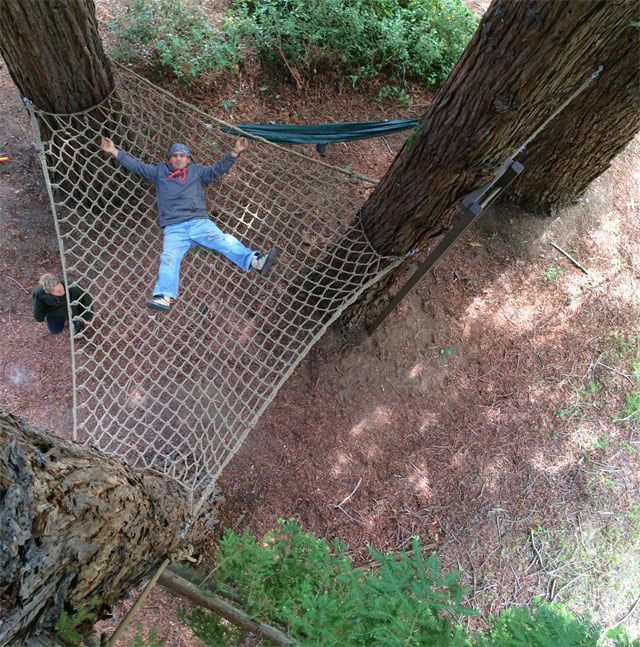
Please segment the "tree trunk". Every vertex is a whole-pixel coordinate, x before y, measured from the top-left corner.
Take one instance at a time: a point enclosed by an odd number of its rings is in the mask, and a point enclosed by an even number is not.
[[[380,253],[401,255],[416,247],[423,247],[428,239],[450,227],[456,212],[455,205],[467,194],[487,182],[499,168],[532,135],[596,68],[603,48],[615,42],[630,23],[634,3],[623,0],[584,0],[577,2],[550,0],[494,0],[465,51],[413,135],[408,138],[399,154],[361,210],[362,221],[369,240]],[[350,311],[343,323],[360,322],[397,273],[392,273]],[[614,77],[619,71],[611,68],[606,86],[598,90],[600,98],[617,87]],[[623,127],[615,114],[608,114],[612,132]],[[565,123],[565,112],[555,118],[556,128]]]
[[[362,208],[363,221],[370,240],[381,253],[401,255],[426,236],[450,224],[451,207],[468,192],[486,182],[498,169],[503,161],[512,154],[597,67],[603,45],[615,42],[628,26],[635,11],[635,3],[624,0],[584,0],[580,2],[549,0],[494,0],[481,22],[472,40],[416,131],[408,140],[381,182]],[[555,118],[558,126],[566,121],[564,113]],[[615,115],[609,115],[612,122],[619,124]]]
[[[10,75],[23,96],[30,100],[40,109],[51,112],[66,113],[84,110],[102,101],[114,88],[112,73],[99,36],[93,0],[0,0],[0,53],[7,64]]]
[[[71,610],[96,596],[100,609],[109,608],[185,541],[181,537],[187,523],[188,499],[185,491],[177,482],[146,471],[134,470],[93,449],[77,445],[32,428],[11,414],[0,414],[0,597],[2,612],[0,619],[0,644],[24,644],[28,638],[51,630],[63,609]],[[202,539],[217,520],[216,500],[207,516],[186,538],[191,543]]]
[[[608,169],[612,160],[629,142],[640,129],[640,29],[630,23],[640,21],[640,4],[627,2],[628,25],[621,29],[614,40],[602,44],[595,58],[604,66],[600,77],[567,107],[559,117],[551,122],[528,147],[524,163],[527,169],[508,190],[507,200],[518,204],[529,211],[539,211],[554,214],[562,207],[575,201],[595,178]]]

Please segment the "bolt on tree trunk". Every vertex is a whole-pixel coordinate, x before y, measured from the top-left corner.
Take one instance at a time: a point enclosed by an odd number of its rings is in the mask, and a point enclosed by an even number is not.
[[[632,139],[640,128],[640,10],[640,3],[626,2],[621,7],[627,14],[626,23],[612,40],[599,43],[599,50],[594,57],[604,67],[600,77],[580,96],[567,107],[560,118],[552,121],[529,146],[523,161],[527,169],[509,189],[506,201],[518,204],[529,211],[554,214],[562,207],[576,201],[593,180],[608,169],[613,159]]]
[[[404,254],[414,247],[424,248],[429,238],[450,227],[456,212],[455,206],[467,193],[487,182],[505,160],[513,154],[596,68],[604,45],[613,43],[629,25],[629,2],[604,0],[585,0],[578,2],[494,0],[453,71],[414,133],[407,140],[386,174],[362,208],[361,215],[367,236],[377,250],[384,254]],[[347,314],[348,320],[360,322],[367,316],[372,298],[386,290],[397,273],[390,273],[383,284],[377,286]],[[612,132],[623,127],[616,116],[608,115]],[[561,129],[567,116],[563,111],[552,123]],[[600,96],[616,89],[614,84],[600,90]],[[523,183],[529,170],[525,167]]]
[[[51,631],[63,610],[70,611],[95,597],[99,600],[99,609],[107,609],[154,569],[164,558],[182,545],[189,507],[186,492],[177,482],[148,471],[135,470],[91,448],[81,446],[32,428],[11,414],[0,414],[0,602],[0,644],[25,644],[28,639]],[[186,538],[191,543],[200,541],[217,522],[218,498],[213,498],[211,507]]]

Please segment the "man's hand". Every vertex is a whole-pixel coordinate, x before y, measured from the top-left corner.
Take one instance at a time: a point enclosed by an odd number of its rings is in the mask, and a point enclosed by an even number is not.
[[[236,157],[248,147],[249,143],[246,138],[238,138],[235,143],[232,152]]]
[[[112,155],[112,156],[117,158],[118,150],[114,144],[111,139],[103,137],[101,140],[101,149],[105,152]]]

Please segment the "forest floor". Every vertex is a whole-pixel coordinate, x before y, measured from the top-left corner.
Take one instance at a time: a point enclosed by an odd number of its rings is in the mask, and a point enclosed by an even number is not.
[[[332,328],[301,363],[225,470],[219,484],[226,498],[221,526],[262,535],[282,518],[295,517],[314,534],[347,542],[358,565],[368,562],[367,546],[381,551],[406,549],[414,535],[438,555],[445,569],[460,568],[471,593],[466,601],[491,615],[512,604],[529,604],[535,597],[566,602],[573,610],[592,612],[605,627],[621,621],[636,635],[640,621],[640,501],[640,217],[640,141],[635,140],[575,204],[551,218],[531,215],[507,206],[495,206],[468,231],[440,265],[404,301],[371,337],[347,336]],[[68,337],[51,335],[32,319],[30,293],[43,271],[59,271],[58,246],[28,119],[5,67],[0,65],[0,152],[11,159],[0,167],[0,264],[5,292],[0,311],[0,406],[39,426],[67,435],[71,424],[71,375]],[[303,123],[389,119],[422,115],[432,96],[414,87],[409,109],[374,100],[380,88],[353,89],[325,86],[297,92],[292,86],[271,80],[268,94],[257,71],[245,71],[234,83],[218,80],[197,93],[176,92],[228,122],[282,121]],[[328,147],[328,162],[381,178],[403,141],[402,135]],[[172,614],[181,602],[157,588],[139,616],[147,628],[155,626],[168,647],[199,644]],[[577,258],[588,274],[576,267],[552,243]],[[99,20],[108,19],[107,1],[98,3]],[[205,563],[211,563],[216,537],[205,550]],[[118,619],[130,601],[117,610]]]

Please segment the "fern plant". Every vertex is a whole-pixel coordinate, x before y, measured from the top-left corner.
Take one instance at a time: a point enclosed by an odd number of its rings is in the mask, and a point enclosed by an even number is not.
[[[67,611],[63,611],[55,625],[55,629],[59,637],[65,642],[71,645],[79,645],[84,636],[77,629],[85,623],[92,624],[97,621],[97,616],[94,611],[99,603],[98,597],[94,597],[88,602],[84,603],[80,603],[73,613],[69,614]]]
[[[266,535],[260,542],[248,532],[241,536],[228,530],[220,542],[216,580],[219,587],[230,586],[244,594],[247,610],[254,616],[271,621],[275,618],[305,645],[365,644],[372,645],[399,645],[424,644],[424,638],[437,640],[439,645],[463,645],[462,635],[455,625],[454,619],[477,613],[461,604],[464,590],[459,584],[460,573],[441,574],[435,555],[425,558],[418,538],[414,538],[410,552],[382,554],[371,549],[370,554],[375,566],[365,572],[354,568],[345,545],[337,541],[331,543],[304,532],[295,520],[281,521],[277,528]],[[197,611],[184,616],[194,633],[208,644],[235,644],[230,640],[241,639],[208,615]]]
[[[466,590],[460,584],[461,572],[442,573],[436,555],[426,556],[418,538],[414,538],[409,552],[383,554],[372,549],[368,550],[373,564],[365,570],[354,568],[345,544],[335,541],[330,543],[303,531],[298,522],[279,520],[278,527],[259,540],[248,532],[242,535],[227,530],[219,545],[216,582],[219,592],[230,586],[244,598],[246,608],[255,619],[279,625],[302,645],[329,647],[360,645],[387,647],[421,646],[454,647],[597,647],[602,637],[601,628],[589,618],[577,617],[559,604],[537,604],[530,608],[512,607],[490,621],[485,632],[469,631],[463,621],[479,612],[462,604]],[[182,615],[183,620],[207,646],[244,645],[246,634],[214,615],[197,609]],[[614,647],[640,647],[640,641],[632,641],[621,626],[607,632],[606,636]]]

